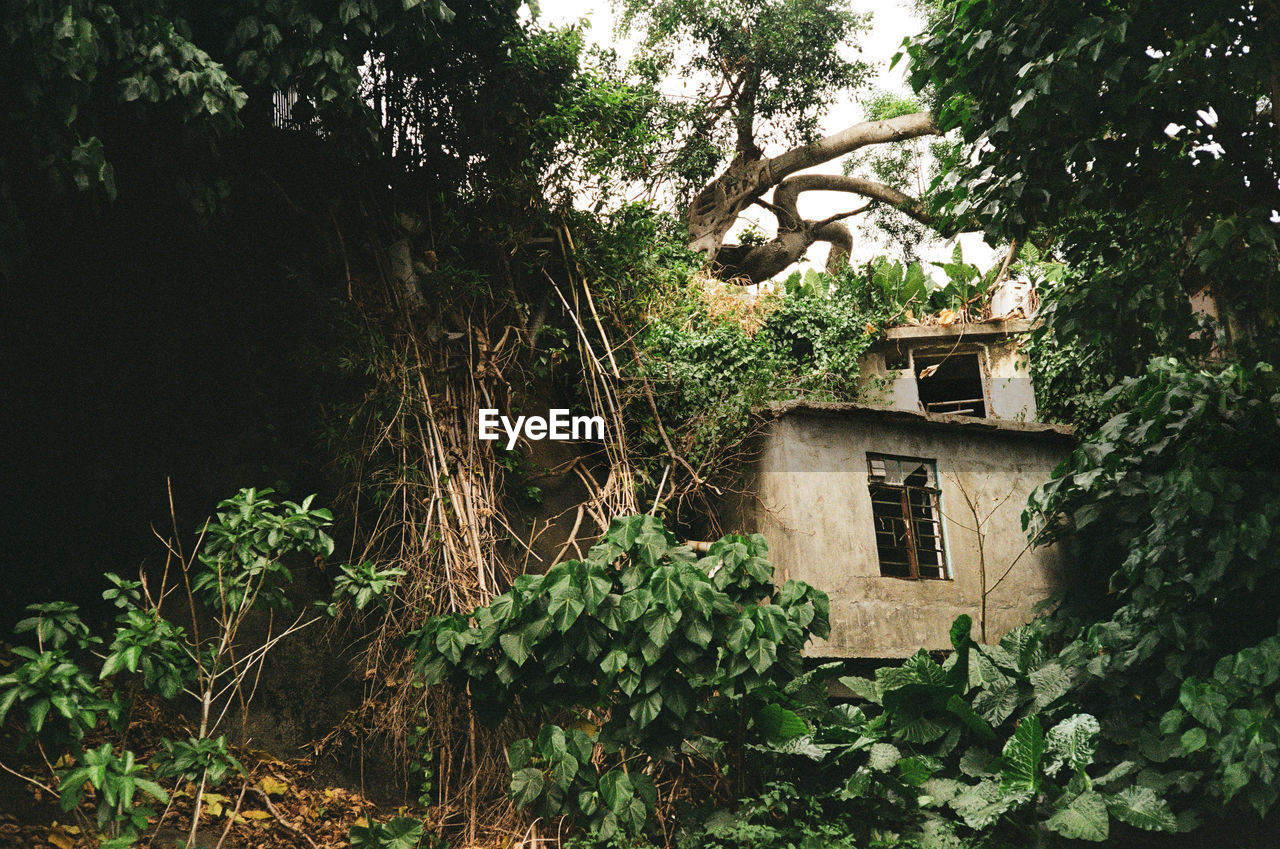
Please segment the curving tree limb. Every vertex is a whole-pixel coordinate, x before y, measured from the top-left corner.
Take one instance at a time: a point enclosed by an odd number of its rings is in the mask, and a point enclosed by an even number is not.
[[[885,120],[863,122],[771,158],[763,158],[754,143],[745,146],[739,138],[738,154],[728,167],[695,197],[689,208],[690,247],[727,266],[745,257],[740,246],[734,247],[726,257],[720,257],[726,235],[744,209],[762,199],[772,188],[782,192],[784,184],[790,184],[786,191],[830,190],[850,192],[892,205],[917,218],[926,214],[918,201],[874,181],[836,175],[792,175],[864,147],[940,133],[930,113],[920,112]],[[753,265],[772,266],[765,256],[793,254],[795,244],[812,236],[796,256],[819,238],[815,234],[820,230],[838,240],[844,238],[831,228],[835,222],[811,222],[807,230],[797,214],[792,222],[779,221],[778,242],[751,249],[758,254]],[[788,210],[787,199],[775,193],[772,205]],[[832,178],[820,186],[809,178]],[[783,227],[794,228],[784,234]],[[789,209],[794,212],[794,198]]]
[[[770,242],[756,246],[721,245],[715,261],[724,276],[744,278],[753,283],[766,280],[800,259],[811,245],[820,241],[829,242],[832,247],[826,264],[829,271],[846,261],[852,250],[852,235],[841,220],[863,213],[877,203],[890,205],[917,221],[932,226],[935,222],[920,200],[884,184],[863,178],[831,174],[804,174],[787,177],[779,182],[773,192],[772,201],[756,198],[752,202],[765,208],[774,214],[778,222],[777,236]],[[872,201],[853,210],[818,220],[805,220],[798,211],[798,197],[806,191],[838,191],[857,195]]]

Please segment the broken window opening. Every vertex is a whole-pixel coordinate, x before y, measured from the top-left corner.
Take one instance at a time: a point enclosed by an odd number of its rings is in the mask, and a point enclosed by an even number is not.
[[[886,455],[868,454],[869,485],[877,550],[881,576],[913,579],[948,579],[942,532],[935,461]]]
[[[981,364],[977,353],[966,354],[914,355],[913,360],[919,398],[926,412],[959,414],[982,418],[986,416],[986,404]]]

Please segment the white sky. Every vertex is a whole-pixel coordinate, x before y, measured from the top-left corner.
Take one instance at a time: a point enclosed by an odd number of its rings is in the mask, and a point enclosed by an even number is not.
[[[891,71],[888,64],[905,38],[919,31],[923,24],[908,4],[899,0],[849,0],[855,11],[873,14],[871,30],[860,42],[861,57],[875,66],[879,72],[872,88],[911,92],[904,75],[904,62]],[[609,0],[541,0],[540,22],[549,25],[563,25],[585,19],[589,24],[588,36],[594,42],[613,46],[625,62],[630,46],[614,41],[614,18]],[[807,218],[818,219],[850,208],[850,195],[830,192],[809,192],[801,195],[800,212]],[[832,133],[863,119],[861,105],[850,97],[831,110],[822,123],[823,133]],[[960,237],[965,260],[985,268],[994,262],[994,252],[982,240],[980,234],[966,234]],[[882,253],[892,253],[885,245],[868,242],[853,219],[848,222],[854,234],[854,261],[864,261]],[[955,242],[921,245],[920,252],[925,260],[948,261]],[[773,233],[774,217],[759,208],[752,208],[745,213],[740,224],[753,219],[766,233]],[[808,260],[799,267],[822,267],[829,248],[824,242],[810,248]],[[841,173],[840,159],[812,169],[809,173]],[[766,155],[776,155],[781,150],[765,150]]]

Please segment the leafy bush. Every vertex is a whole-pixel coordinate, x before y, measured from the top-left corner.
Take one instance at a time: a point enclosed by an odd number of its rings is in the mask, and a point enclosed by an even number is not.
[[[1186,805],[1212,816],[1239,796],[1261,816],[1271,810],[1280,796],[1275,774],[1280,765],[1280,726],[1272,716],[1280,688],[1273,662],[1277,655],[1276,607],[1280,600],[1274,579],[1280,518],[1280,492],[1265,458],[1280,438],[1280,386],[1270,365],[1230,365],[1218,371],[1196,371],[1171,359],[1156,359],[1143,376],[1124,382],[1105,398],[1111,418],[1078,449],[1056,477],[1035,496],[1024,519],[1045,539],[1061,539],[1076,566],[1072,590],[1050,624],[1061,640],[1074,642],[1082,677],[1076,698],[1099,714],[1108,737],[1137,763],[1166,773]]]
[[[783,743],[757,747],[758,768],[775,779],[763,796],[745,801],[736,824],[713,812],[683,836],[685,846],[803,845],[820,835],[836,835],[848,844],[936,847],[964,845],[1024,846],[1039,843],[1046,831],[1079,840],[1105,841],[1115,820],[1146,829],[1174,829],[1174,817],[1158,794],[1126,771],[1094,763],[1100,723],[1071,703],[1072,675],[1047,649],[1039,624],[1015,629],[996,646],[981,646],[971,640],[969,616],[961,616],[951,630],[955,653],[940,664],[922,651],[899,666],[880,667],[873,678],[841,678],[862,703],[831,706],[816,700],[804,714],[812,729]]]
[[[509,591],[468,615],[435,616],[412,636],[419,670],[430,684],[449,676],[457,685],[469,687],[477,708],[496,721],[514,702],[543,717],[570,715],[572,725],[545,724],[536,740],[520,740],[511,746],[512,796],[520,807],[534,806],[543,817],[569,816],[602,840],[642,831],[657,799],[650,773],[654,762],[682,751],[712,751],[727,746],[738,772],[746,739],[775,733],[789,713],[787,686],[802,673],[801,649],[809,638],[828,634],[826,595],[798,581],[774,587],[764,539],[730,535],[713,544],[705,557],[697,558],[651,515],[617,518],[584,560],[555,564],[545,575],[522,575]],[[598,774],[592,756],[597,745],[612,766]]]
[[[238,631],[253,609],[288,607],[284,587],[293,575],[281,559],[294,552],[323,557],[333,552],[333,541],[324,530],[333,520],[328,510],[311,508],[311,497],[301,503],[272,501],[271,490],[246,489],[219,504],[219,513],[201,528],[201,546],[179,569],[192,602],[190,633],[164,617],[159,604],[173,587],[161,586],[154,596],[145,583],[106,574],[111,586],[102,595],[120,610],[110,644],[96,659],[89,653],[105,641],[91,634],[74,605],[58,602],[29,605],[33,616],[18,623],[14,630],[35,635],[36,647],[15,646],[14,655],[25,661],[0,679],[0,724],[18,707],[24,711],[23,742],[35,740],[68,758],[72,766],[56,774],[63,809],[78,810],[89,787],[97,804],[96,827],[114,847],[132,844],[155,812],[136,803],[136,790],[167,804],[170,799],[133,752],[106,742],[90,750],[82,749],[84,738],[105,725],[122,733],[130,682],[168,699],[189,695],[198,707],[199,734],[185,741],[163,740],[151,765],[156,778],[196,784],[190,840],[195,835],[205,786],[217,787],[230,772],[243,775],[244,769],[228,749],[225,736],[212,736],[237,693],[243,706],[251,695],[239,691],[279,638],[319,620],[301,618],[254,650],[239,653]],[[358,610],[393,593],[398,570],[379,571],[370,564],[345,569],[330,603],[320,605],[333,614],[349,596]],[[215,627],[201,637],[195,623],[202,614],[212,618]],[[101,660],[96,678],[87,671],[87,664]]]

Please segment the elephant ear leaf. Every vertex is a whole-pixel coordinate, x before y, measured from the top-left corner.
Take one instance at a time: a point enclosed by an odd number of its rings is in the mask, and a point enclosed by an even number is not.
[[[1135,784],[1114,795],[1107,798],[1107,808],[1115,818],[1138,828],[1170,832],[1178,830],[1178,822],[1167,802],[1157,794],[1153,788]]]
[[[1089,790],[1072,797],[1045,822],[1046,827],[1069,839],[1099,842],[1107,840],[1109,833],[1109,820],[1107,806],[1101,794],[1095,791]]]
[[[1022,720],[1002,751],[1001,785],[1003,790],[1015,792],[1027,792],[1033,795],[1040,791],[1043,782],[1042,767],[1047,744],[1039,718],[1033,715]]]
[[[1048,733],[1046,741],[1048,749],[1054,759],[1048,770],[1051,774],[1057,772],[1064,764],[1073,770],[1082,769],[1092,763],[1100,729],[1099,721],[1090,714],[1076,714],[1054,726]]]

